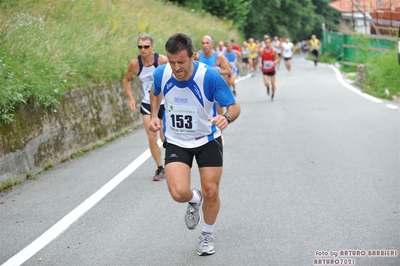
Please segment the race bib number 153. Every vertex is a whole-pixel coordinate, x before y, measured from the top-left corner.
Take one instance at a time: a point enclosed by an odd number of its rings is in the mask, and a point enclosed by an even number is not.
[[[179,106],[173,105],[175,106],[170,106],[168,114],[168,116],[170,127],[175,133],[196,133],[197,129],[197,108],[193,106]]]

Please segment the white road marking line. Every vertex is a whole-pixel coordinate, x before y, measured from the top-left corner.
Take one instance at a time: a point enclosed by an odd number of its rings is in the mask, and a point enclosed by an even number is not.
[[[382,103],[383,101],[376,98],[370,95],[363,93],[359,90],[355,88],[346,82],[344,80],[340,72],[335,66],[329,65],[327,65],[335,71],[339,82],[345,87],[350,90],[360,95],[361,96],[370,100],[377,103]],[[385,106],[391,109],[400,109],[398,106],[392,104],[388,104]],[[304,58],[302,58],[302,60],[307,60]]]
[[[346,82],[344,80],[339,70],[335,67],[331,65],[329,65],[336,73],[337,78],[338,80],[343,86],[352,91],[367,99],[377,103],[383,103],[383,101],[368,94],[364,93],[352,86]],[[399,107],[395,105],[391,104],[386,104],[386,108],[387,107],[394,110],[399,109]]]
[[[247,74],[246,76],[240,77],[235,80],[235,83],[237,83],[243,80],[247,79],[251,77],[251,74]]]
[[[395,105],[391,104],[387,104],[386,106],[391,109],[399,109],[399,107]]]
[[[151,155],[150,150],[148,149],[143,153],[124,169],[96,192],[82,203],[63,218],[44,233],[38,238],[3,264],[2,266],[19,266],[25,262],[39,251],[58,236],[85,213],[95,205],[124,180],[148,159]],[[161,140],[157,140],[160,147],[162,144]]]
[[[335,71],[338,81],[345,87],[351,91],[373,102],[378,103],[382,103],[383,101],[372,96],[361,92],[361,91],[352,86],[343,80],[343,78],[340,72],[336,67],[329,65],[329,67],[333,69]]]

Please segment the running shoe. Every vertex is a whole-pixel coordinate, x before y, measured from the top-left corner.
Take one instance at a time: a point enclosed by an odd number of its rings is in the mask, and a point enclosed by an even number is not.
[[[270,95],[270,89],[271,88],[267,87],[267,95]]]
[[[274,94],[272,94],[271,97],[271,101],[274,101]]]
[[[153,181],[159,181],[165,178],[165,170],[163,167],[160,171],[158,168],[155,172],[155,174],[153,178]]]
[[[214,245],[214,241],[213,234],[211,233],[202,232],[200,237],[199,238],[199,247],[198,254],[199,256],[206,255],[211,255],[215,253]]]
[[[200,199],[199,203],[192,203],[188,202],[187,210],[185,216],[185,222],[187,226],[188,229],[192,230],[196,228],[200,221],[200,209],[202,202],[203,199],[202,194],[198,189],[193,189],[199,196]]]

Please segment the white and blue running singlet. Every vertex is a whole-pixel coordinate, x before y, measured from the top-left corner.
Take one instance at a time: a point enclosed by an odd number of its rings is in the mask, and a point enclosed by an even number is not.
[[[153,74],[154,70],[158,67],[158,54],[154,52],[154,61],[152,65],[148,66],[144,66],[142,62],[141,55],[137,57],[139,65],[139,72],[137,76],[140,82],[140,86],[139,93],[141,97],[141,102],[143,103],[150,104],[150,91],[154,81]]]
[[[232,50],[230,54],[226,51],[225,50],[224,55],[229,62],[229,63],[231,67],[231,74],[238,73],[238,69],[236,64],[237,58],[235,52]]]
[[[194,61],[194,72],[190,79],[182,82],[175,79],[170,64],[159,66],[154,73],[154,82],[153,91],[154,95],[159,95],[161,92],[165,101],[164,130],[165,140],[169,143],[185,148],[193,148],[201,146],[217,138],[221,135],[221,130],[207,119],[217,116],[215,101],[222,107],[226,107],[234,103],[235,99],[229,87],[218,72],[211,67],[200,62]]]

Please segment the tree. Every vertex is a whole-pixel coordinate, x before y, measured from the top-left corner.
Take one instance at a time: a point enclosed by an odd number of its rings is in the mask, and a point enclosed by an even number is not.
[[[262,0],[252,0],[249,6],[249,12],[244,27],[244,33],[247,38],[253,37],[255,39],[259,39],[265,34],[277,34],[278,30],[278,18],[272,13],[280,8],[280,0],[274,0],[266,2]]]
[[[191,9],[202,10],[220,18],[233,21],[233,26],[237,28],[239,31],[243,32],[243,28],[249,11],[248,7],[251,1],[252,0],[170,0],[170,2],[173,2]]]
[[[246,37],[260,38],[265,34],[272,36],[276,35],[284,38],[287,37],[299,40],[304,33],[305,32],[310,32],[314,25],[316,18],[314,11],[315,8],[311,0],[275,0],[266,2],[262,0],[253,0],[250,6],[250,10],[247,22],[244,29]]]
[[[280,15],[283,21],[281,23],[287,27],[288,32],[290,36],[289,36],[293,41],[297,41],[302,40],[305,34],[309,35],[315,25],[317,21],[317,16],[315,12],[315,7],[312,2],[312,0],[292,0],[290,1],[283,1]]]
[[[284,38],[288,37],[295,41],[310,38],[311,34],[315,34],[321,37],[321,24],[324,23],[334,29],[339,22],[339,14],[328,5],[333,0],[235,0],[179,0],[175,1],[171,1],[193,9],[201,9],[219,18],[233,21],[234,26],[240,31],[243,32],[246,38],[252,37],[256,39],[261,39],[263,35],[267,34],[271,36],[277,35]]]
[[[322,28],[321,26],[323,22],[327,28],[331,30],[336,30],[336,29],[339,24],[340,20],[340,16],[339,12],[338,12],[329,6],[329,3],[334,1],[332,0],[312,0],[312,1],[316,8],[314,13],[318,14],[317,19],[318,21],[313,30],[313,33],[320,37],[322,36]]]
[[[249,8],[250,0],[202,0],[203,4],[202,7],[205,11],[210,13],[221,18],[229,19],[233,21],[235,26],[238,30],[243,31],[244,25],[249,13]]]

